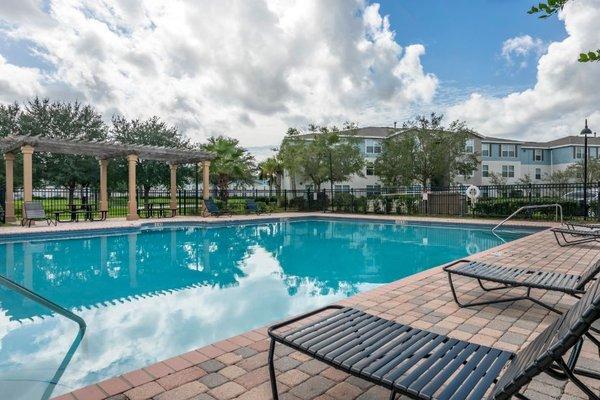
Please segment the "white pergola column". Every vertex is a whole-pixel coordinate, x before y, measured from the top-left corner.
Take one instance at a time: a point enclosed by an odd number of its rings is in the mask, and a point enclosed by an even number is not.
[[[14,165],[15,155],[12,153],[4,153],[5,165],[5,222],[16,222],[14,204]]]
[[[127,156],[128,164],[128,211],[127,220],[131,221],[140,219],[137,213],[136,184],[136,168],[138,160],[138,156],[135,154],[131,154]]]
[[[108,202],[107,181],[107,177],[108,159],[99,159],[100,173],[100,202],[99,206],[101,212],[108,212],[109,207]]]
[[[33,189],[32,172],[33,174],[33,156],[34,148],[29,145],[25,145],[21,147],[21,151],[23,155],[23,177],[24,201],[28,202],[32,201]]]
[[[204,200],[208,200],[210,196],[210,162],[211,161],[207,160],[202,162],[203,172],[203,177],[202,181],[203,187],[203,198]]]
[[[173,216],[175,214],[177,207],[177,187],[176,178],[177,164],[171,164],[170,167],[170,207],[173,212]]]

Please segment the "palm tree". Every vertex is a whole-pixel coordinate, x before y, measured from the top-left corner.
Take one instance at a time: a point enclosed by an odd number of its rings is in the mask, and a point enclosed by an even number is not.
[[[279,196],[281,189],[281,184],[283,172],[283,165],[281,161],[276,157],[271,157],[259,163],[259,175],[260,179],[266,179],[269,185],[269,189],[270,193],[274,184],[276,188],[276,195]]]
[[[228,188],[231,183],[252,183],[254,180],[254,176],[256,168],[254,157],[244,148],[239,145],[239,140],[223,136],[209,138],[207,143],[201,146],[203,150],[214,153],[216,157],[211,163],[211,182],[215,184],[219,191],[219,196],[222,200],[226,200],[228,196]]]

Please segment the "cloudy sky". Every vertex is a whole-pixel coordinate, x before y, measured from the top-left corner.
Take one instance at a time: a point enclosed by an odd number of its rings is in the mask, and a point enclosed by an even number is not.
[[[347,120],[364,125],[388,126],[421,113],[442,112],[452,119],[464,119],[482,134],[534,140],[548,139],[578,132],[587,116],[593,129],[600,129],[600,64],[577,64],[579,51],[600,48],[600,0],[571,0],[560,16],[543,21],[526,14],[530,2],[520,0],[388,0],[377,2],[352,0],[0,0],[0,102],[20,101],[37,95],[59,100],[77,100],[95,105],[108,119],[116,112],[132,118],[159,115],[197,141],[219,134],[233,135],[262,158],[279,142],[288,126],[303,128],[309,123],[340,124]]]

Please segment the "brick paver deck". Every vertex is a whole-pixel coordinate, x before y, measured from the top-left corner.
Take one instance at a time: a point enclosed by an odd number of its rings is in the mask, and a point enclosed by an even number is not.
[[[267,352],[269,343],[265,327],[208,346],[58,397],[61,400],[99,400],[108,398],[114,400],[170,399],[223,400],[228,399],[255,400],[271,398],[267,367]],[[545,309],[529,302],[508,303],[461,310],[452,300],[446,277],[440,267],[429,270],[344,300],[342,304],[357,307],[379,316],[460,339],[516,352],[536,337],[556,316]],[[285,400],[388,399],[389,392],[346,374],[282,346],[278,346],[276,352],[276,366],[281,397]],[[550,232],[544,231],[478,254],[472,258],[513,266],[525,266],[578,274],[588,265],[600,257],[600,245],[586,245],[564,248],[557,246]],[[558,381],[546,376],[540,376],[530,383],[525,394],[533,399],[585,399],[584,394],[572,384]],[[476,282],[458,278],[457,287],[466,300],[498,295],[478,292]],[[585,345],[579,363],[600,372],[600,359],[596,348]],[[542,291],[533,291],[545,300],[564,310],[575,301],[571,298]],[[586,380],[591,385],[600,392],[600,383]]]

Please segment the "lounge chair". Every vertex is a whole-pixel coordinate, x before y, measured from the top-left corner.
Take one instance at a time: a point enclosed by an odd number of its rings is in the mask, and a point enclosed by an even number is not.
[[[56,221],[53,220],[46,215],[45,211],[41,202],[25,202],[23,211],[25,212],[21,221],[21,225],[31,227],[33,221],[46,221],[48,225],[52,224],[56,225]]]
[[[247,200],[246,201],[246,206],[247,210],[249,213],[253,213],[257,215],[261,214],[261,212],[257,204],[254,199],[249,199]]]
[[[579,298],[586,290],[586,285],[593,280],[600,271],[600,260],[589,266],[582,275],[565,274],[557,272],[531,269],[506,267],[468,260],[458,260],[442,268],[447,272],[452,294],[456,303],[461,307],[468,307],[524,300],[529,300],[557,313],[562,312],[536,298],[531,296],[531,289],[540,289],[564,293]],[[521,287],[526,289],[526,293],[522,296],[512,297],[505,297],[494,300],[465,303],[461,303],[458,299],[452,278],[453,274],[477,279],[480,287],[486,292]],[[484,286],[483,281],[497,283],[501,286],[489,287]]]
[[[600,398],[575,375],[581,375],[600,380],[600,374],[576,367],[584,336],[600,348],[600,342],[588,332],[593,322],[600,318],[600,281],[597,281],[567,313],[561,316],[517,354],[456,339],[408,326],[371,315],[359,310],[337,306],[329,306],[272,326],[268,331],[271,338],[268,360],[273,399],[278,400],[278,396],[274,364],[275,343],[279,343],[312,357],[340,370],[391,390],[390,400],[401,394],[416,399],[482,399],[489,388],[487,399],[503,400],[512,398],[527,399],[520,391],[535,376],[543,372],[557,379],[570,380],[592,399]],[[296,327],[298,322],[328,310],[334,310],[324,318]],[[572,349],[571,355],[565,361],[564,356]]]
[[[562,224],[568,229],[574,229],[585,228],[593,230],[599,230],[600,228],[600,223],[591,223],[572,221],[566,221]]]
[[[600,241],[600,230],[596,230],[587,228],[552,228],[551,230],[553,233],[558,244],[562,247],[594,242]]]
[[[231,213],[221,210],[217,205],[212,199],[212,198],[207,199],[209,200],[203,200],[204,206],[204,212],[206,215],[217,216],[217,217],[223,215],[230,214]]]

